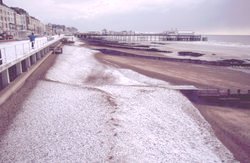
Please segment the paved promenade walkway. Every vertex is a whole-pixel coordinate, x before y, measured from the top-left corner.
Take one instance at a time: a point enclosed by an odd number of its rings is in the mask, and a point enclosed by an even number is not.
[[[23,56],[28,55],[32,52],[34,52],[39,49],[54,43],[55,42],[59,39],[63,37],[63,36],[53,36],[49,37],[40,37],[35,39],[35,41],[34,48],[31,47],[31,43],[29,40],[19,41],[14,41],[10,42],[0,43],[0,51],[1,55],[0,59],[2,60],[2,65],[7,64],[16,60],[23,57]]]

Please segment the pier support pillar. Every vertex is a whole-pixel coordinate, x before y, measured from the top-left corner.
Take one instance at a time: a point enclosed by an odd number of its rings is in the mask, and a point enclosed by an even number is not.
[[[37,52],[36,56],[37,60],[40,60],[41,58],[41,51],[39,52]]]
[[[46,48],[42,50],[42,58],[45,54],[46,49],[45,51]]]
[[[21,62],[18,62],[16,65],[16,75],[19,76],[22,72],[22,66]]]
[[[21,61],[22,71],[22,72],[26,72],[28,70],[26,64],[26,60],[27,59]]]
[[[42,59],[44,55],[44,50],[45,49],[41,50],[40,55]]]
[[[36,62],[36,54],[35,54],[31,56],[31,65],[35,64]]]
[[[7,68],[6,70],[2,71],[1,74],[1,88],[3,88],[7,86],[10,82],[9,72]]]
[[[36,60],[40,60],[41,58],[41,52],[42,51],[36,53]]]
[[[27,70],[31,65],[30,59],[28,57],[25,61],[26,65]]]

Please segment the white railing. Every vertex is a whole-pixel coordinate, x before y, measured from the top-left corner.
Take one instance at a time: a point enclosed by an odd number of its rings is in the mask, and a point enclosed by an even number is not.
[[[34,48],[31,47],[31,42],[27,40],[25,41],[19,41],[4,43],[0,44],[1,57],[0,58],[0,66],[13,62],[39,49],[47,46],[52,44],[64,36],[58,37],[60,36],[53,36],[51,40],[51,38],[49,39],[46,37],[37,38],[35,41]]]

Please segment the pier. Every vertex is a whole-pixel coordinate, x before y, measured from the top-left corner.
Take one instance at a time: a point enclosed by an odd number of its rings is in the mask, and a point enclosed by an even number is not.
[[[109,34],[104,34],[86,33],[82,33],[75,35],[79,38],[88,40],[91,39],[100,39],[113,41],[126,42],[148,41],[206,41],[207,39],[206,37],[202,37],[202,35],[188,34],[176,34],[158,33],[139,33],[125,34],[121,33]]]

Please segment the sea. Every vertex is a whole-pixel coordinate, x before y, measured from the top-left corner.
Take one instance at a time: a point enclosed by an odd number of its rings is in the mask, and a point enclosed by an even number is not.
[[[169,57],[180,58],[187,58],[192,59],[192,57],[186,56],[180,56],[177,54],[181,51],[188,51],[200,53],[205,54],[198,59],[202,60],[215,61],[219,60],[234,59],[242,60],[248,63],[250,63],[250,35],[202,35],[208,38],[208,41],[196,41],[192,42],[188,41],[189,42],[181,41],[171,41],[165,42],[164,41],[162,45],[157,45],[150,43],[150,46],[155,47],[161,50],[168,50],[173,52],[171,53],[167,54],[163,54]]]
[[[250,35],[206,35],[206,36],[208,39],[208,43],[211,43],[225,45],[229,45],[234,46],[232,45],[239,46],[250,46]]]

